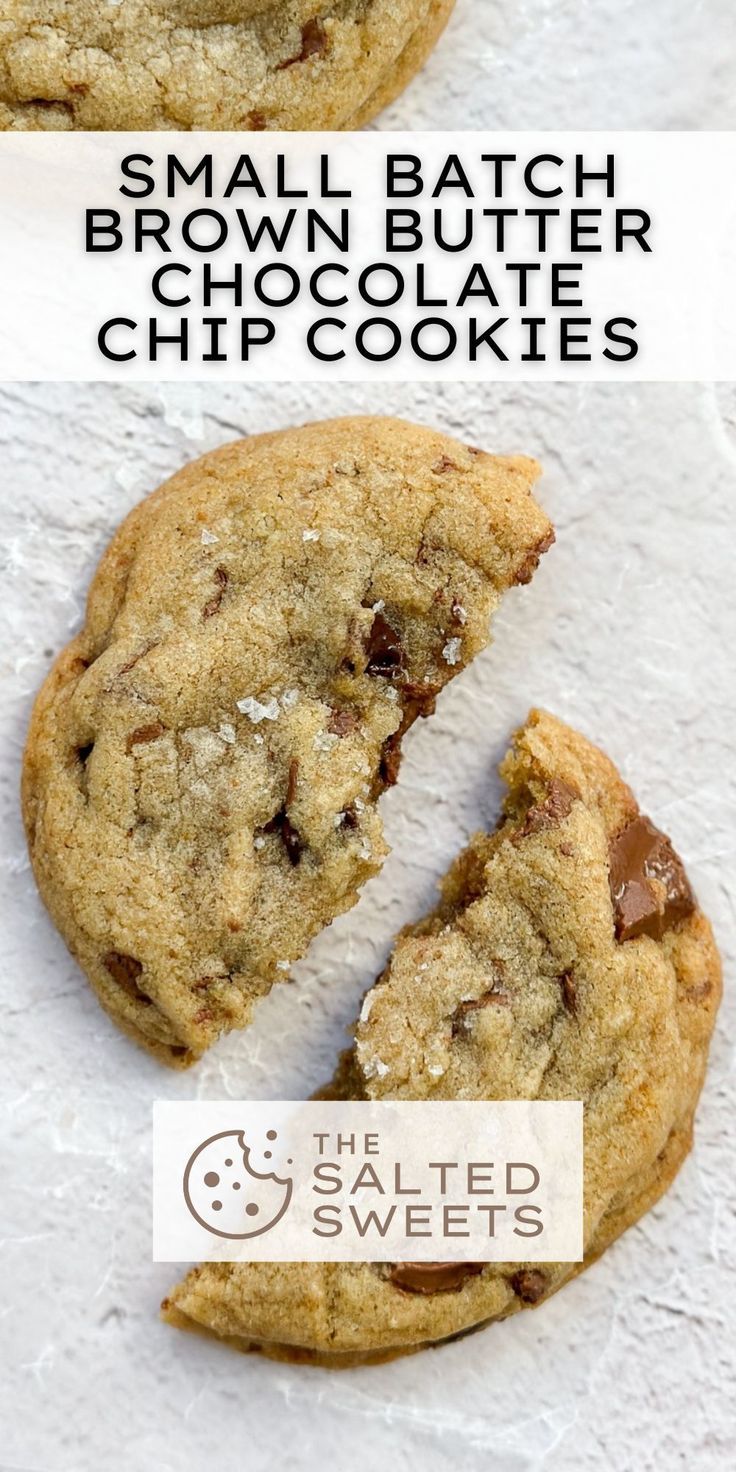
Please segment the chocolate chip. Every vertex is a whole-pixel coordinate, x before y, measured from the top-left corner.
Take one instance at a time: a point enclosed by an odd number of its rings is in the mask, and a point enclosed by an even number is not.
[[[71,103],[64,99],[58,99],[37,97],[29,99],[29,105],[38,108],[42,110],[57,107],[63,109],[70,115],[73,111]]]
[[[404,654],[399,635],[380,611],[375,616],[371,629],[364,646],[367,657],[366,674],[377,675],[392,679],[399,675],[404,665]]]
[[[327,33],[321,20],[316,17],[307,21],[302,28],[301,37],[301,48],[299,53],[279,63],[276,70],[283,70],[293,65],[305,62],[312,57],[324,55],[327,48]]]
[[[165,734],[166,727],[158,721],[138,728],[128,735],[126,743],[126,750],[129,754],[133,747],[137,745],[150,743],[158,739]]]
[[[508,1280],[513,1291],[523,1302],[532,1305],[537,1303],[544,1297],[547,1287],[547,1279],[545,1274],[539,1270],[529,1269],[522,1269],[511,1276]]]
[[[474,1015],[490,1006],[509,1006],[509,998],[507,994],[499,990],[491,988],[476,999],[471,999],[460,1003],[452,1015],[451,1020],[452,1037],[456,1038],[469,1032]]]
[[[438,687],[409,681],[404,681],[401,686],[402,712],[400,726],[383,743],[375,792],[375,796],[397,782],[402,758],[401,744],[405,735],[418,717],[426,718],[435,711]]]
[[[540,803],[536,804],[529,809],[516,837],[523,838],[547,829],[556,827],[568,817],[575,801],[580,797],[579,792],[561,779],[556,778],[551,781],[546,798]]]
[[[459,1291],[469,1279],[480,1274],[487,1264],[481,1263],[397,1263],[392,1265],[389,1277],[393,1284],[405,1292],[428,1295],[441,1292]]]
[[[295,798],[299,765],[298,760],[292,760],[289,769],[286,797],[283,806],[265,826],[263,830],[266,833],[278,832],[284,845],[287,855],[292,866],[297,866],[300,860],[304,846],[298,832],[289,819],[288,810]]]
[[[293,759],[290,763],[288,775],[287,788],[285,803],[287,809],[291,806],[295,798],[298,778],[299,764],[298,759]]]
[[[402,681],[401,692],[405,715],[410,717],[405,729],[418,717],[426,718],[433,714],[436,708],[436,699],[442,687],[425,682],[413,682],[409,680]]]
[[[555,531],[551,529],[526,555],[515,574],[515,582],[519,585],[524,585],[530,582],[537,568],[542,555],[548,551],[555,541]]]
[[[559,983],[565,1008],[570,1013],[575,1014],[577,1005],[577,1000],[576,985],[574,977],[571,972],[566,972],[558,978]]]
[[[111,950],[102,957],[103,963],[115,982],[132,998],[146,1005],[151,1005],[151,1000],[141,989],[138,984],[138,979],[142,973],[143,969],[142,963],[131,956]]]
[[[353,830],[357,829],[359,823],[358,816],[356,809],[351,805],[345,809],[342,815],[342,821],[341,826],[348,829]]]
[[[610,848],[610,884],[617,940],[623,942],[644,934],[659,941],[667,930],[694,912],[696,903],[683,866],[668,837],[655,827],[647,817],[639,815],[612,841]]]
[[[252,110],[246,116],[246,130],[255,131],[264,131],[267,127],[267,120],[265,114],[256,110]]]
[[[281,826],[281,836],[290,862],[294,867],[298,866],[303,850],[303,846],[301,838],[298,832],[292,825],[287,816],[285,816]]]
[[[92,752],[94,746],[94,742],[91,742],[83,746],[77,748],[76,752],[77,758],[82,765],[85,766]]]
[[[214,577],[217,588],[217,590],[213,596],[205,605],[202,611],[203,620],[211,617],[219,611],[227,584],[229,580],[227,570],[220,566],[215,569]]]
[[[133,655],[130,658],[118,671],[118,676],[130,672],[153,648],[157,647],[157,640],[152,643],[149,643]]]
[[[357,729],[359,722],[358,714],[354,710],[333,708],[327,727],[328,731],[341,737],[351,734]]]
[[[401,747],[402,732],[400,727],[396,732],[387,738],[383,745],[379,765],[379,780],[382,790],[396,784],[400,769],[402,756]]]

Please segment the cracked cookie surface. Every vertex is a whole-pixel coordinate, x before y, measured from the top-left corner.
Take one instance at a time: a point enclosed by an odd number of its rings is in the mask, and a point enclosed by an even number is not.
[[[401,935],[385,972],[364,1000],[353,1047],[344,1054],[324,1097],[426,1099],[581,1099],[584,1104],[584,1264],[518,1264],[205,1264],[193,1270],[164,1304],[164,1315],[177,1326],[208,1330],[242,1348],[336,1367],[386,1358],[457,1336],[542,1302],[588,1264],[655,1202],[671,1182],[689,1149],[721,987],[720,964],[712,933],[669,841],[639,812],[636,801],[607,758],[582,737],[546,713],[533,712],[500,769],[509,787],[503,823],[494,834],[477,834],[450,869],[436,911]]]
[[[438,693],[489,641],[489,618],[506,588],[528,581],[553,532],[530,492],[539,470],[532,460],[491,456],[429,430],[391,419],[357,418],[332,421],[235,442],[186,467],[129,514],[101,561],[89,595],[85,627],[59,657],[35,704],[24,762],[23,807],[34,871],[48,908],[107,1010],[128,1033],[169,1063],[185,1067],[225,1031],[247,1024],[254,1002],[287,974],[314,935],[351,904],[387,853],[376,799],[397,778],[402,737],[417,717],[431,714]]]
[[[45,0],[11,0],[0,22],[0,129],[68,130],[223,129],[258,131],[266,129],[315,130],[359,128],[402,91],[432,49],[453,8],[454,0]]]

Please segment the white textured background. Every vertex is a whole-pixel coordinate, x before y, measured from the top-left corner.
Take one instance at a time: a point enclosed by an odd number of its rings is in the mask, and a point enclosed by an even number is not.
[[[186,1472],[316,1468],[495,1469],[499,1472],[718,1469],[734,1466],[734,1174],[733,990],[722,1012],[693,1154],[668,1197],[591,1271],[543,1308],[439,1351],[340,1376],[246,1357],[163,1327],[156,1314],[171,1272],[150,1262],[149,1156],[151,1101],[156,1097],[302,1097],[327,1076],[363,989],[378,971],[393,931],[428,905],[438,876],[477,821],[495,817],[498,792],[493,766],[531,702],[544,703],[606,745],[650,812],[672,833],[716,928],[730,976],[734,954],[734,723],[736,404],[735,390],[703,387],[488,389],[131,388],[57,385],[0,389],[3,513],[1,746],[4,1054],[0,1077],[6,1133],[0,1308],[3,1415],[2,1472]],[[18,765],[31,699],[55,651],[78,625],[84,589],[106,540],[127,508],[184,460],[228,438],[330,412],[400,411],[498,450],[534,452],[547,468],[540,492],[560,538],[530,588],[511,593],[496,624],[496,643],[441,699],[437,716],[410,734],[401,782],[383,802],[392,857],[353,911],[316,942],[294,979],[263,1003],[253,1028],[220,1044],[194,1073],[169,1075],[120,1037],[104,1017],[42,909],[27,864],[17,807]]]
[[[718,129],[736,127],[736,29],[733,0],[459,0],[446,34],[419,79],[379,120],[382,128],[437,128]]]

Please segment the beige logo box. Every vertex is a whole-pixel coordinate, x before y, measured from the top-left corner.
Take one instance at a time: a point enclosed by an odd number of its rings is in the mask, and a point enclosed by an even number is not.
[[[154,1107],[153,1168],[153,1255],[155,1261],[467,1261],[579,1261],[582,1256],[583,1168],[582,1104],[578,1102],[230,1101],[157,1102]]]

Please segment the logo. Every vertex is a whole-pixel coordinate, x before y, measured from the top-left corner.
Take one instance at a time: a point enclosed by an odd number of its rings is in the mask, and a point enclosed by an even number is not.
[[[183,1177],[183,1192],[188,1210],[197,1222],[215,1236],[231,1240],[244,1240],[261,1236],[268,1232],[282,1219],[290,1204],[293,1186],[292,1178],[279,1176],[275,1171],[256,1169],[252,1162],[253,1152],[242,1131],[231,1130],[218,1132],[204,1140],[190,1155]],[[276,1142],[278,1131],[268,1129],[265,1136],[267,1141]],[[266,1147],[261,1152],[264,1162],[271,1160],[273,1151]]]
[[[154,1256],[156,1261],[266,1262],[579,1261],[582,1251],[582,1105],[573,1101],[414,1101],[388,1100],[230,1101],[161,1101],[155,1104],[153,1155]]]

